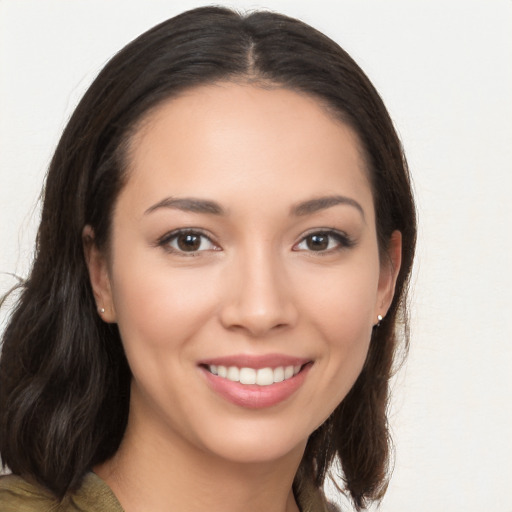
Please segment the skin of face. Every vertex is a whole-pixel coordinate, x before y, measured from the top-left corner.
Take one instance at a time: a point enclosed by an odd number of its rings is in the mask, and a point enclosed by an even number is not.
[[[117,323],[133,375],[128,430],[131,439],[154,444],[156,457],[173,452],[241,465],[269,463],[289,459],[296,470],[309,435],[321,425],[351,389],[364,363],[373,327],[390,305],[400,261],[400,235],[395,232],[390,243],[390,258],[379,258],[372,193],[357,136],[350,128],[333,118],[314,98],[283,88],[269,89],[247,84],[221,83],[192,89],[158,107],[145,120],[131,142],[127,183],[120,193],[114,209],[111,244],[108,256],[90,245],[86,252],[95,298],[105,321]],[[236,404],[212,388],[204,361],[269,355],[273,358],[289,357],[304,360],[302,381],[291,395],[267,407]],[[94,237],[89,226],[83,234]]]

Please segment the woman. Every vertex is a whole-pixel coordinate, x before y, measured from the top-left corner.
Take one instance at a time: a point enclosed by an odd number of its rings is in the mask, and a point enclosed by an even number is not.
[[[320,489],[332,462],[340,461],[345,489],[358,510],[384,495],[390,454],[386,414],[389,380],[399,336],[406,333],[405,297],[415,244],[415,213],[405,161],[393,125],[375,89],[350,57],[331,40],[299,21],[265,11],[243,16],[223,8],[195,9],[158,25],[128,45],[107,64],[77,107],[59,143],[48,173],[34,266],[4,335],[0,372],[0,454],[13,474],[0,480],[0,510],[225,510],[308,511],[327,510]]]

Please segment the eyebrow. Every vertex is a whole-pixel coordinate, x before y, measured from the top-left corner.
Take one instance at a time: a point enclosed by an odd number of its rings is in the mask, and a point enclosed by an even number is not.
[[[216,202],[209,200],[194,198],[179,198],[167,197],[147,209],[143,214],[146,215],[161,208],[169,208],[176,209],[188,212],[219,215],[225,215],[225,210]],[[291,214],[297,216],[302,216],[309,215],[328,208],[339,205],[347,205],[356,208],[365,220],[365,215],[362,207],[358,202],[351,198],[334,194],[333,196],[325,196],[301,202],[291,207]]]
[[[301,202],[293,206],[291,210],[291,213],[296,216],[302,216],[312,214],[325,209],[340,205],[347,205],[356,208],[365,220],[365,214],[361,205],[355,200],[348,197],[337,195],[325,196]]]
[[[145,215],[161,208],[172,208],[188,212],[219,215],[224,215],[225,213],[224,209],[217,203],[213,201],[193,198],[179,198],[167,197],[147,209],[144,213]]]

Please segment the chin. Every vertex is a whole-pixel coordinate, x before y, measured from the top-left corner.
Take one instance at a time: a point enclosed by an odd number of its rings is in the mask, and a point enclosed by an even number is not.
[[[267,421],[259,419],[259,421],[240,422],[232,428],[226,427],[208,431],[202,442],[204,448],[217,457],[239,464],[266,464],[290,458],[295,459],[299,462],[303,455],[310,432],[309,428],[297,430],[297,422],[290,422],[285,425],[277,421]]]

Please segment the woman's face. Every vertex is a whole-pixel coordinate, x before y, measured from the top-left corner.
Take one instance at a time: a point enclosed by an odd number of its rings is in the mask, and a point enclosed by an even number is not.
[[[91,277],[99,307],[105,307],[104,320],[117,323],[133,375],[130,413],[142,434],[234,461],[263,462],[303,450],[307,438],[346,396],[363,366],[378,313],[384,315],[392,297],[396,271],[379,261],[372,195],[358,141],[351,129],[330,117],[314,99],[285,89],[265,89],[254,86],[225,83],[193,89],[163,104],[148,117],[132,141],[127,184],[120,193],[113,216],[111,248],[108,262],[94,249],[89,258]]]

